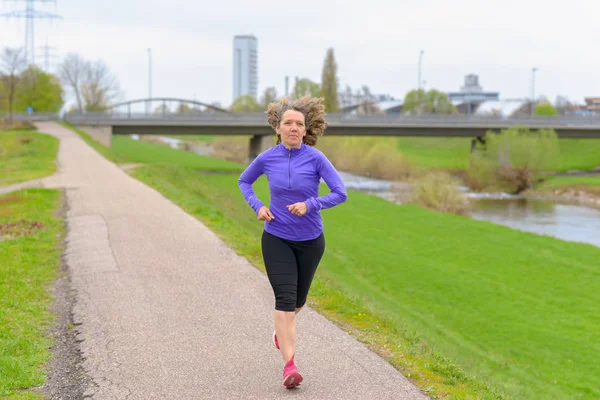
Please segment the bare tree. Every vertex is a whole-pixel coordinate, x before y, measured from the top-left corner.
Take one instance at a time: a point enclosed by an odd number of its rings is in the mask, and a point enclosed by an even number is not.
[[[354,95],[350,86],[346,84],[345,90],[340,93],[339,94],[340,103],[340,107],[343,108],[351,106],[355,104]]]
[[[373,114],[377,114],[381,113],[381,111],[377,104],[376,96],[372,94],[369,87],[365,85],[360,89],[356,92],[357,102],[360,105],[357,110],[357,114],[363,114],[368,115]]]
[[[65,85],[69,87],[74,93],[77,103],[79,111],[103,111],[114,100],[119,96],[120,92],[119,85],[116,78],[110,71],[106,65],[100,60],[93,62],[87,61],[77,54],[68,54],[60,68],[60,75]]]
[[[109,104],[119,96],[120,90],[118,82],[116,78],[102,61],[99,60],[89,64],[86,73],[85,80],[82,86],[82,92],[85,103],[85,111],[102,111],[106,109]]]
[[[7,91],[7,95],[9,112],[9,118],[8,116],[9,123],[12,122],[13,104],[17,86],[19,83],[21,76],[21,72],[27,67],[27,61],[24,50],[21,48],[5,48],[0,57],[0,75],[3,82],[4,89]]]
[[[70,53],[65,58],[59,69],[59,74],[65,86],[69,87],[73,92],[76,98],[78,111],[82,112],[84,108],[84,105],[81,92],[81,86],[85,78],[89,63],[79,55],[74,53]]]

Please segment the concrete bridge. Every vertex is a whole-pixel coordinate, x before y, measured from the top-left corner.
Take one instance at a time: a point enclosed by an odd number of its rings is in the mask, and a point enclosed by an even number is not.
[[[451,115],[397,116],[387,115],[355,116],[344,114],[332,114],[327,116],[329,124],[326,132],[327,136],[417,136],[440,137],[470,137],[474,141],[483,139],[487,131],[497,131],[511,127],[524,127],[535,130],[547,128],[554,129],[560,138],[600,138],[600,117],[552,117],[510,118]],[[265,113],[241,114],[216,112],[191,115],[187,114],[169,114],[165,115],[90,113],[65,115],[65,120],[85,131],[101,143],[110,146],[112,135],[140,134],[145,135],[183,135],[187,134],[202,135],[248,135],[250,140],[250,160],[272,144],[271,138],[274,132],[268,124]]]

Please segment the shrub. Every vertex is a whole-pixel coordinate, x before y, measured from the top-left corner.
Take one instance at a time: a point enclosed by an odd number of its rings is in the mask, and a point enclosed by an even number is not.
[[[491,132],[486,133],[485,148],[473,153],[467,181],[470,187],[475,190],[490,189],[504,190],[511,193],[518,193],[530,187],[547,173],[555,169],[559,162],[559,150],[558,137],[554,131],[545,129],[534,131],[524,128],[509,128],[502,131],[498,134]]]
[[[462,215],[468,215],[470,211],[470,205],[469,201],[459,188],[460,184],[459,180],[444,172],[431,172],[414,181],[411,193],[408,200],[409,203],[437,211]]]
[[[397,139],[392,137],[350,137],[342,138],[335,137],[331,138],[320,138],[317,146],[339,170],[350,172],[372,177],[395,180],[404,179],[410,176],[414,173],[412,166],[403,158],[402,154],[397,151]]]

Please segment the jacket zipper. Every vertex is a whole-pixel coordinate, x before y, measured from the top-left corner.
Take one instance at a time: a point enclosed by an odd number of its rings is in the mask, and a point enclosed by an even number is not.
[[[291,149],[289,150],[288,165],[288,189],[291,189],[291,172],[290,168],[291,164]]]

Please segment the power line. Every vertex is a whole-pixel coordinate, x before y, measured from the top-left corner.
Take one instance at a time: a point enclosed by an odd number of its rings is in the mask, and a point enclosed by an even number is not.
[[[35,24],[34,26],[35,19],[63,19],[59,15],[36,10],[34,5],[37,3],[46,3],[51,2],[56,3],[56,0],[10,0],[13,1],[25,2],[26,4],[25,10],[16,11],[0,14],[0,17],[15,18],[22,18],[26,19],[26,27],[25,46],[26,56],[30,64],[35,64]]]
[[[50,47],[46,41],[46,45],[38,47],[39,48],[37,49],[42,51],[43,65],[45,72],[49,73],[50,71],[50,64],[54,65],[55,61],[58,57],[56,53],[56,47],[51,46]]]

